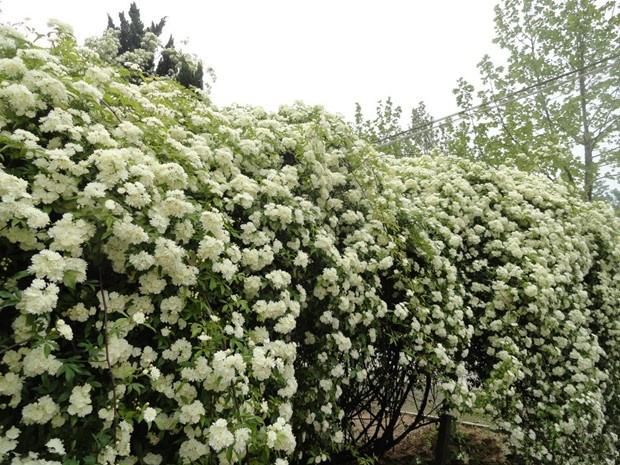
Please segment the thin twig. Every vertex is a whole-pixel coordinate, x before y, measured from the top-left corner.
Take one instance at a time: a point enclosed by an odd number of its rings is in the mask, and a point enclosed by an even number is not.
[[[108,322],[107,313],[108,313],[105,293],[103,283],[103,276],[101,268],[99,266],[99,280],[104,319],[103,329],[104,333],[104,341],[106,362],[110,375],[112,387],[112,400],[113,404],[112,408],[113,414],[113,435],[116,442],[117,420],[117,402],[114,375],[112,371],[112,366],[110,358],[109,349],[108,326]]]
[[[101,101],[106,108],[110,111],[117,120],[118,120],[120,124],[122,121],[111,106],[106,102],[102,99]]]
[[[0,350],[0,355],[2,355],[7,352],[18,347],[21,347],[32,341],[29,338],[28,340],[8,346]]]

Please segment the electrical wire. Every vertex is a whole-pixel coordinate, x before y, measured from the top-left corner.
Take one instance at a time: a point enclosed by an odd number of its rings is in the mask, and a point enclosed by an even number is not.
[[[390,145],[399,140],[406,138],[408,135],[417,133],[421,130],[431,128],[438,123],[457,117],[457,121],[467,116],[471,113],[484,108],[497,108],[511,102],[526,98],[537,92],[541,89],[553,84],[557,86],[561,85],[561,80],[579,73],[591,74],[612,66],[614,64],[605,64],[609,61],[620,57],[620,53],[615,53],[577,69],[574,69],[525,87],[509,94],[475,106],[471,107],[399,132],[384,138],[378,141],[378,147],[381,148]]]
[[[412,136],[418,134],[424,134],[430,130],[435,129],[434,125],[438,122],[449,121],[452,123],[457,123],[483,109],[498,109],[512,102],[521,100],[529,97],[533,95],[539,95],[541,90],[549,88],[551,90],[564,86],[573,80],[574,76],[570,75],[567,79],[560,81],[555,81],[543,87],[535,88],[517,98],[509,99],[509,96],[501,97],[493,101],[485,103],[439,119],[425,123],[402,132],[411,133]],[[584,73],[586,75],[593,74],[611,67],[611,65],[600,65]],[[407,137],[396,137],[399,133],[391,137],[395,139],[378,146],[381,147],[386,147]]]

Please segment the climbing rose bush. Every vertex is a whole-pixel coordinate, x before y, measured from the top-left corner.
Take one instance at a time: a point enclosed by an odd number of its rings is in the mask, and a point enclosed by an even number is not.
[[[350,445],[350,433],[339,398],[371,379],[377,341],[392,337],[403,347],[399,362],[433,375],[449,408],[460,412],[483,407],[511,437],[513,447],[535,463],[596,463],[616,459],[618,361],[618,224],[603,207],[582,204],[561,188],[507,168],[495,169],[450,158],[400,160],[382,156],[355,135],[343,121],[313,106],[283,106],[275,115],[250,107],[215,108],[205,97],[166,79],[132,84],[128,70],[108,67],[94,52],[78,47],[70,35],[58,28],[49,49],[37,47],[11,28],[0,29],[0,306],[4,323],[0,328],[0,459],[13,465],[34,464],[304,463],[320,463]]]
[[[461,361],[451,380],[442,382],[447,404],[456,411],[481,410],[510,436],[510,442],[532,463],[616,463],[618,434],[618,338],[620,326],[620,224],[607,206],[580,203],[563,188],[516,170],[497,169],[460,159],[422,157],[412,160],[388,160],[390,188],[396,198],[405,198],[405,209],[422,216],[421,227],[432,248],[430,267],[422,267],[413,289],[419,289],[433,268],[440,268],[443,260],[448,271],[444,283],[457,294],[449,300],[435,294],[431,307],[424,301],[430,294],[425,290],[413,296],[411,304],[417,311],[412,328],[414,358],[427,360],[438,347],[456,362]],[[394,203],[386,201],[383,208],[393,208]],[[456,320],[456,328],[447,326]],[[437,275],[429,279],[441,281]]]
[[[343,442],[338,399],[347,361],[372,357],[372,342],[389,308],[381,298],[378,273],[392,267],[391,250],[395,247],[372,212],[361,185],[348,175],[347,163],[370,149],[354,139],[345,123],[316,109],[293,105],[272,116],[259,109],[233,108],[220,113],[209,102],[165,79],[137,85],[128,84],[127,71],[103,66],[95,55],[77,47],[70,36],[60,31],[51,50],[37,48],[8,28],[3,32],[0,100],[2,107],[2,204],[0,229],[3,251],[3,315],[7,323],[2,329],[2,453],[15,464],[38,460],[95,463],[275,462],[320,458]],[[303,344],[306,356],[299,362]]]

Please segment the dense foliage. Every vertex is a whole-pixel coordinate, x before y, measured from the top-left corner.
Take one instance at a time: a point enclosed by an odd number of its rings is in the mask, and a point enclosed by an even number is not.
[[[448,158],[399,159],[379,154],[339,119],[315,107],[287,106],[274,115],[257,108],[238,107],[221,110],[169,79],[132,84],[125,69],[109,67],[91,51],[77,47],[71,36],[59,30],[51,49],[38,48],[10,28],[0,33],[0,312],[0,459],[12,464],[255,463],[322,462],[354,444],[345,402],[378,378],[385,346],[398,347],[398,364],[439,385],[447,408],[463,412],[482,405],[511,436],[515,448],[532,463],[614,463],[617,457],[619,280],[618,224],[604,207],[581,203],[560,187],[517,171]]]

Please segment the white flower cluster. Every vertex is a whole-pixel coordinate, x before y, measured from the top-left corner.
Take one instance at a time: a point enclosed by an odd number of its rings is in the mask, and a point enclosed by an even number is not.
[[[417,309],[413,318],[415,357],[431,361],[433,352],[450,375],[443,385],[447,401],[454,410],[482,409],[510,434],[514,446],[536,463],[602,463],[606,460],[616,461],[618,389],[620,275],[616,271],[620,265],[620,224],[606,205],[583,204],[562,187],[515,170],[498,169],[458,159],[422,157],[414,160],[390,160],[394,195],[405,200],[405,208],[418,214],[432,249],[428,266],[420,269],[412,290],[422,289],[428,279],[441,280],[453,290],[452,295],[436,294],[428,302],[419,291],[412,293],[409,307]],[[473,387],[467,380],[473,372],[479,383]],[[404,310],[394,309],[398,317]],[[553,446],[547,441],[554,436]]]
[[[6,251],[0,272],[2,316],[0,374],[0,428],[0,460],[12,463],[56,463],[59,453],[104,464],[241,463],[318,463],[346,446],[342,393],[356,391],[370,379],[382,344],[396,333],[402,335],[400,361],[436,375],[447,403],[464,410],[483,405],[511,435],[516,447],[539,463],[600,463],[601,453],[613,458],[618,431],[620,302],[618,224],[601,207],[585,206],[549,183],[512,171],[450,159],[397,160],[382,156],[356,137],[344,122],[316,107],[286,106],[274,115],[256,108],[236,107],[219,110],[173,82],[156,80],[137,85],[128,83],[61,32],[52,50],[39,49],[10,29],[0,29],[0,59],[0,243]],[[112,35],[100,44],[103,52],[115,43]],[[481,380],[477,387],[470,384],[472,372]]]

